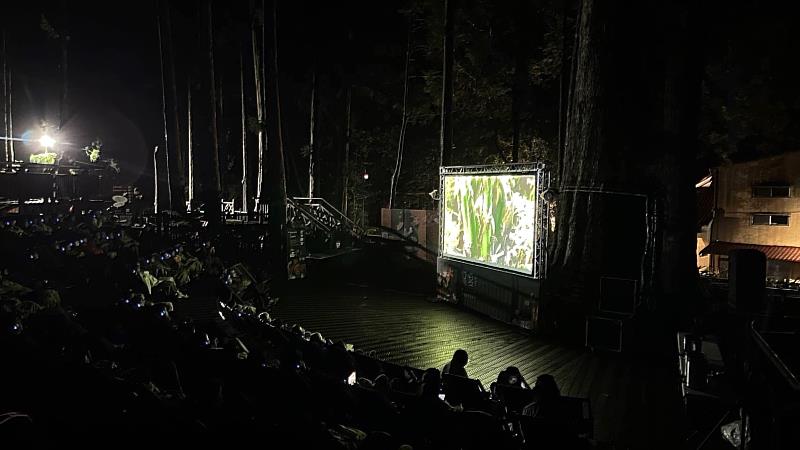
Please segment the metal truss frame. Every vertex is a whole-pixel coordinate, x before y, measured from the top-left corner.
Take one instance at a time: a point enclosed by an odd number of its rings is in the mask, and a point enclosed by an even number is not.
[[[444,196],[445,185],[444,180],[448,176],[521,174],[535,174],[537,178],[537,189],[535,203],[536,214],[534,219],[537,226],[535,227],[533,271],[530,275],[517,272],[522,276],[531,276],[535,279],[542,279],[546,277],[547,267],[547,244],[549,216],[547,203],[544,201],[543,194],[550,186],[550,172],[544,162],[533,162],[529,163],[517,163],[497,165],[448,166],[440,167],[439,192],[439,249],[438,254],[439,258],[462,262],[466,261],[446,256],[443,252],[444,234],[444,210],[441,206]],[[473,262],[471,263],[496,270],[503,270],[490,265]]]

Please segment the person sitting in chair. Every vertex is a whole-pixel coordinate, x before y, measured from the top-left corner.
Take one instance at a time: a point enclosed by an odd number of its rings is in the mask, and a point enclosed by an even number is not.
[[[528,389],[530,388],[526,382],[524,378],[518,368],[514,366],[509,366],[506,370],[501,371],[496,382],[497,384],[502,385],[520,388]]]
[[[510,366],[506,369],[501,371],[498,375],[497,380],[490,385],[490,390],[495,398],[502,399],[502,395],[497,389],[498,386],[503,386],[524,389],[530,389],[524,378],[518,368],[514,366]]]
[[[537,418],[558,419],[560,414],[560,400],[561,398],[559,389],[552,375],[548,374],[538,375],[533,391],[535,391],[534,397],[534,401],[523,408],[523,415],[529,416]]]
[[[468,375],[465,368],[468,362],[468,355],[466,351],[462,349],[457,349],[454,353],[451,361],[446,364],[445,365],[442,370],[442,374],[447,374],[456,375],[468,378]]]

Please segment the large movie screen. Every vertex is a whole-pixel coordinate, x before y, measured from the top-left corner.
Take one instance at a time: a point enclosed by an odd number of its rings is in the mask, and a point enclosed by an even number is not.
[[[536,176],[532,174],[514,175],[446,175],[444,179],[444,222],[442,250],[444,256],[463,259],[523,273],[531,274],[533,270],[536,215]]]

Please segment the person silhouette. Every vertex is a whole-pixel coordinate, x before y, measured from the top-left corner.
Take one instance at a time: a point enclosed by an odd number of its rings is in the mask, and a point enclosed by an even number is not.
[[[454,352],[452,360],[445,365],[442,370],[442,374],[447,374],[456,375],[468,378],[468,375],[465,367],[468,363],[469,358],[467,353],[464,349],[459,349]]]

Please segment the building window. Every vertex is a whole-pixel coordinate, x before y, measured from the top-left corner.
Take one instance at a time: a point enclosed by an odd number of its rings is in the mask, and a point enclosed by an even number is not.
[[[752,225],[766,225],[789,226],[789,214],[753,214],[752,219]]]
[[[777,185],[775,186],[754,186],[752,189],[752,196],[756,198],[790,198],[790,186],[786,185]]]
[[[717,269],[717,276],[720,278],[727,279],[729,274],[729,259],[727,255],[719,255],[717,263],[718,268]]]

